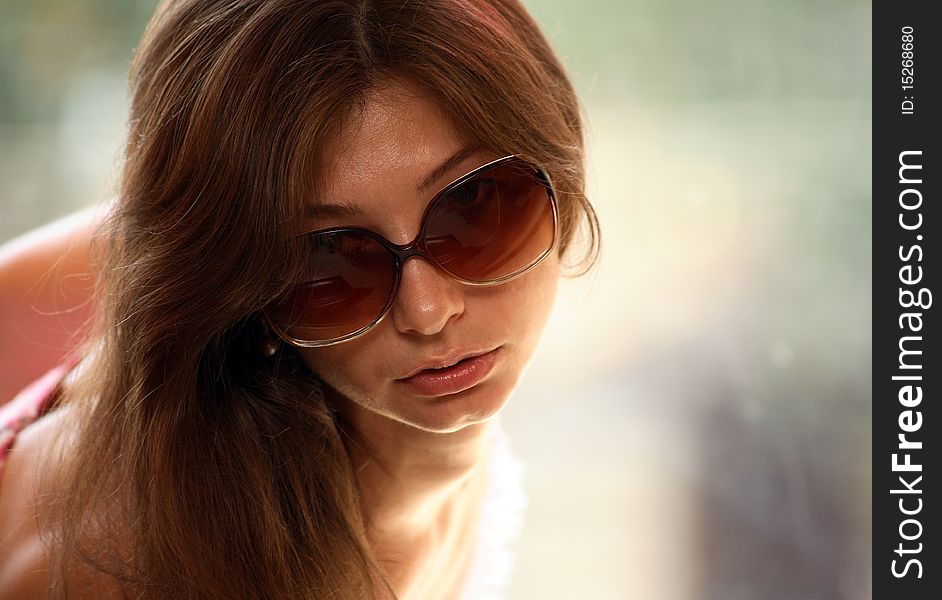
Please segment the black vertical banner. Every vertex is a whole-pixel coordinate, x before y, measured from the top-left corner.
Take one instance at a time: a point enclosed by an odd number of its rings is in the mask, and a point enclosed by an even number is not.
[[[873,7],[873,397],[873,598],[890,600],[938,598],[942,577],[939,523],[941,497],[935,492],[941,468],[932,460],[942,443],[942,411],[935,408],[942,390],[942,362],[934,348],[938,347],[940,309],[935,306],[942,267],[939,251],[942,157],[938,113],[942,108],[940,92],[942,22],[930,16],[931,2],[875,0]]]

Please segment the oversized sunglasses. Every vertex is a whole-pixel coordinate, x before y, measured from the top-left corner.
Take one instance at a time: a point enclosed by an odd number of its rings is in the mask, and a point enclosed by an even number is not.
[[[366,333],[380,322],[392,307],[401,279],[404,262],[412,256],[420,256],[450,277],[464,284],[482,286],[504,283],[522,275],[540,263],[552,250],[557,238],[558,221],[555,191],[546,172],[516,156],[508,156],[488,163],[459,178],[437,193],[427,204],[417,237],[405,245],[395,244],[373,231],[359,227],[335,227],[304,234],[310,246],[310,259],[304,277],[286,296],[265,311],[264,316],[270,327],[287,342],[300,347],[320,347],[351,340]]]

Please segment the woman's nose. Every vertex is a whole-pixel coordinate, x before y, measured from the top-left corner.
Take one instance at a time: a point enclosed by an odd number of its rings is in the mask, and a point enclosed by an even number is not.
[[[397,330],[403,333],[418,334],[428,336],[439,334],[449,322],[464,312],[464,295],[462,285],[439,270],[422,257],[412,256],[403,263],[400,285],[391,310],[391,316]]]

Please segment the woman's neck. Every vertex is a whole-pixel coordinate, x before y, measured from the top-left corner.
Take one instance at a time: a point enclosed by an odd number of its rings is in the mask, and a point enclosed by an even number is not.
[[[456,432],[444,434],[425,431],[367,410],[347,400],[340,400],[338,406],[351,438],[348,448],[357,479],[371,543],[398,593],[407,590],[400,598],[435,597],[430,590],[451,579],[461,579],[471,555],[478,516],[487,478],[487,465],[492,447],[491,423],[487,422],[468,426]],[[428,580],[434,575],[437,584]]]

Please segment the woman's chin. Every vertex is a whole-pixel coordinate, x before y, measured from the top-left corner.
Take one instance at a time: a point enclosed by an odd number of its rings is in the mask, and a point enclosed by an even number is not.
[[[398,420],[423,430],[436,433],[452,433],[470,426],[486,422],[498,414],[505,405],[510,395],[511,388],[501,385],[496,381],[487,381],[462,392],[434,397],[412,396],[398,405],[402,408],[409,407],[409,411],[401,411],[397,416]]]

